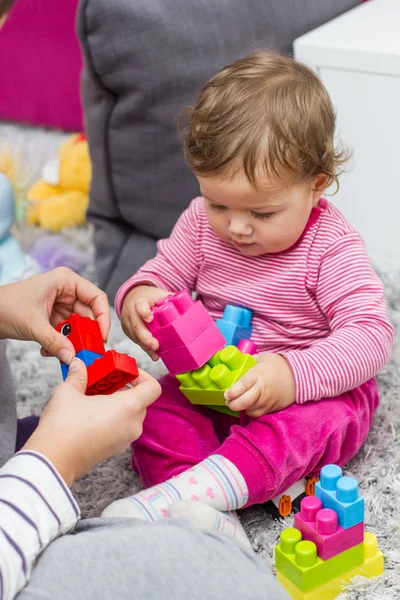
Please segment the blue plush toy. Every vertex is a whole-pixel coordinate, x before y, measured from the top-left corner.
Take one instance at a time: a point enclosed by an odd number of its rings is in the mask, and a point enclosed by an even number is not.
[[[13,189],[9,179],[2,173],[0,173],[0,285],[19,280],[33,273],[36,269],[32,269],[34,261],[24,254],[17,241],[10,232],[15,219],[15,198]]]

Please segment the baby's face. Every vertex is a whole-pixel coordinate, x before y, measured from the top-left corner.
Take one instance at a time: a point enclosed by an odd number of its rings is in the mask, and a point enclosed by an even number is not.
[[[236,247],[245,256],[259,256],[266,253],[277,253],[288,249],[297,242],[305,228],[313,207],[317,205],[322,192],[314,189],[320,179],[316,177],[313,181],[285,186],[281,181],[263,181],[259,191],[255,190],[244,175],[238,175],[231,179],[220,177],[197,176],[204,201],[206,212],[211,226],[219,238]]]

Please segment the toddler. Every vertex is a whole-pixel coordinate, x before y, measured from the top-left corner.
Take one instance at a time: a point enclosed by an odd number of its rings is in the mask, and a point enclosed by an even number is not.
[[[186,160],[198,179],[201,193],[181,215],[169,238],[158,242],[158,253],[121,287],[115,300],[125,333],[156,359],[158,344],[145,325],[152,320],[151,308],[166,294],[184,289],[196,292],[214,319],[221,318],[225,304],[238,304],[254,311],[252,338],[258,347],[257,364],[225,394],[227,404],[233,411],[244,411],[240,419],[192,404],[179,392],[179,382],[169,374],[161,379],[162,395],[148,410],[141,437],[132,444],[132,463],[147,489],[110,505],[102,515],[156,520],[179,514],[202,527],[223,531],[245,542],[245,535],[233,511],[274,498],[304,476],[317,475],[325,463],[344,465],[355,455],[367,437],[379,401],[375,377],[390,355],[394,331],[388,321],[383,286],[372,268],[360,236],[333,205],[322,197],[323,191],[336,181],[346,156],[334,146],[335,114],[327,92],[316,74],[295,60],[265,51],[257,51],[218,72],[204,87],[183,133]]]

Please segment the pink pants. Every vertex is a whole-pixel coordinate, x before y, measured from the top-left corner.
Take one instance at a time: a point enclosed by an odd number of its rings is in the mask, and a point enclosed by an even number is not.
[[[279,412],[251,420],[244,414],[239,425],[239,419],[211,410],[192,405],[179,391],[179,384],[174,377],[167,375],[161,379],[162,393],[159,399],[148,409],[142,436],[132,444],[132,467],[140,476],[145,486],[152,486],[179,474],[213,454],[223,455],[235,464],[246,480],[249,492],[248,505],[263,503],[281,493],[304,476],[318,475],[323,465],[330,463],[344,465],[355,455],[367,437],[371,425],[373,414],[379,403],[379,398],[375,379],[370,380],[359,387],[338,397],[299,405],[293,405]]]

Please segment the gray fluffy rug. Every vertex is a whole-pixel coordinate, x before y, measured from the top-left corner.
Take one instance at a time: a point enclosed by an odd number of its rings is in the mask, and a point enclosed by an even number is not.
[[[397,344],[390,362],[379,376],[381,405],[377,412],[372,430],[363,448],[347,467],[346,473],[355,476],[360,484],[360,491],[366,502],[365,527],[376,534],[385,557],[385,574],[376,581],[367,581],[359,578],[340,598],[353,600],[367,598],[383,600],[400,598],[400,575],[399,571],[400,553],[400,442],[400,349]],[[42,358],[35,343],[9,342],[9,355],[17,387],[19,416],[39,413],[51,395],[52,390],[61,380],[60,368],[56,360]],[[98,516],[103,508],[110,502],[140,489],[140,482],[129,468],[129,452],[100,465],[75,485],[73,490],[82,510],[83,516]],[[241,512],[242,520],[255,549],[269,566],[273,566],[273,548],[277,541],[282,527],[292,526],[292,518],[280,523],[270,519],[261,506],[256,506]],[[0,125],[0,139],[9,138],[24,143],[25,150],[34,147],[36,160],[40,162],[52,155],[63,135]],[[109,344],[112,348],[135,356],[139,365],[158,378],[164,371],[160,363],[155,364],[137,347],[124,336],[114,313]],[[398,331],[400,323],[400,273],[384,274],[391,317]],[[89,250],[90,263],[84,274],[91,279],[95,279],[90,228],[68,230],[63,235],[75,248]],[[19,236],[25,248],[29,248],[40,231],[25,230]]]

